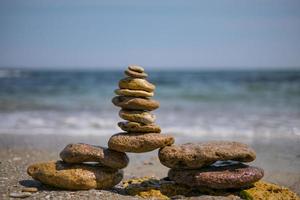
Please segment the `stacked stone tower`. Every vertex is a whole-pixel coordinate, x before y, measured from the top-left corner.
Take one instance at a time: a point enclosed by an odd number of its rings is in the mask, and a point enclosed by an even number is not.
[[[155,86],[146,80],[147,75],[142,67],[131,64],[125,72],[126,77],[119,81],[119,88],[114,91],[118,95],[111,100],[115,106],[121,107],[119,114],[121,118],[128,121],[119,122],[118,125],[124,132],[113,135],[110,139],[108,143],[109,148],[121,152],[130,152],[139,153],[151,151],[174,143],[174,138],[168,135],[160,134],[161,130],[159,126],[155,124],[155,115],[149,112],[159,108],[159,102],[150,98],[154,96]]]

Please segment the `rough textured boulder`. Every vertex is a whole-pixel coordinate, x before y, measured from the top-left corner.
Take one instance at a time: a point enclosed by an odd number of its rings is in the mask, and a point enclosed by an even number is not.
[[[95,166],[84,164],[68,164],[61,161],[49,161],[51,162],[40,163],[34,164],[28,167],[27,172],[31,177],[47,185],[59,188],[71,190],[99,189],[107,189],[111,188],[116,185],[122,180],[123,176],[123,171],[99,166]]]

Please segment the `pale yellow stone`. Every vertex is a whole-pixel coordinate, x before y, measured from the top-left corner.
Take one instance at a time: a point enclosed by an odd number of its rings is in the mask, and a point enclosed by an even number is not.
[[[153,92],[155,90],[155,86],[151,83],[144,79],[138,78],[127,77],[119,81],[119,88],[122,89],[139,90],[143,90],[149,92]]]

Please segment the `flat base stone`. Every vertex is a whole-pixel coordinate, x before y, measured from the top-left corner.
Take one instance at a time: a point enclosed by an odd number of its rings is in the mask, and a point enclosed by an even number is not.
[[[249,166],[240,163],[236,164],[221,166],[215,166],[213,165],[209,167],[199,169],[187,170],[173,169],[169,170],[168,177],[176,182],[176,183],[188,185],[191,187],[204,187],[216,189],[220,189],[241,188],[246,187],[260,180],[264,175],[263,169],[257,167]]]
[[[49,161],[51,162],[38,163],[28,166],[27,172],[32,178],[41,182],[44,184],[63,189],[72,190],[102,189],[109,189],[113,187],[119,183],[123,178],[123,171],[95,165],[79,164],[68,164],[61,161]]]

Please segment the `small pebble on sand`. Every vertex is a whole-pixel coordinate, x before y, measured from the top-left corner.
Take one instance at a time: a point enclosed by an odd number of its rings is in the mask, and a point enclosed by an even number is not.
[[[31,196],[31,193],[27,192],[12,192],[12,194],[11,192],[9,196],[13,198],[25,198]]]
[[[38,191],[39,190],[35,187],[24,187],[26,188],[22,188],[22,192],[32,192],[33,193]]]

